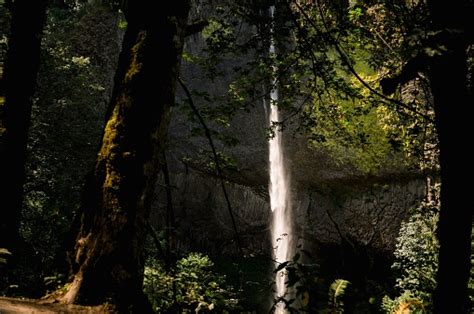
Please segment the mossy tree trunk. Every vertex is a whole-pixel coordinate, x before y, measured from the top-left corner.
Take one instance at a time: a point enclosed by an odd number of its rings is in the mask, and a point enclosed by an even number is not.
[[[19,228],[23,197],[23,186],[25,178],[25,162],[28,132],[31,119],[32,98],[35,90],[37,73],[39,67],[41,38],[46,15],[46,0],[16,0],[12,7],[12,16],[11,33],[9,41],[3,80],[5,92],[5,102],[1,109],[3,129],[0,134],[0,247],[14,249],[19,238]]]
[[[172,2],[156,3],[152,6],[150,1],[137,1],[129,1],[124,11],[128,23],[115,80],[115,84],[100,149],[93,172],[86,184],[79,228],[73,258],[74,277],[67,292],[62,298],[62,302],[81,304],[98,304],[111,301],[121,311],[144,313],[151,310],[142,291],[143,269],[143,248],[146,232],[146,222],[149,216],[150,199],[153,192],[158,170],[159,158],[168,126],[170,107],[174,101],[176,82],[179,69],[189,8],[189,0],[177,0]]]
[[[438,33],[439,39],[437,43],[441,53],[433,58],[428,72],[431,84],[435,110],[435,123],[438,133],[440,153],[441,181],[441,207],[438,234],[440,244],[439,265],[437,276],[437,286],[434,297],[434,303],[435,313],[469,313],[467,286],[470,274],[471,235],[473,206],[472,189],[470,182],[474,174],[472,170],[472,154],[468,153],[466,146],[472,143],[472,106],[474,105],[472,97],[472,86],[468,79],[467,48],[472,37],[471,22],[472,6],[469,1],[461,0],[449,4],[436,1],[429,1],[430,8],[434,31]]]

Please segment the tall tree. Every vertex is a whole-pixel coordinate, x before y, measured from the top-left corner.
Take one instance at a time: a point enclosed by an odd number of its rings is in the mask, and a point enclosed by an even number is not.
[[[31,116],[32,98],[35,90],[36,80],[40,57],[40,47],[43,27],[46,15],[47,0],[30,1],[26,0],[18,0],[13,2],[12,13],[11,35],[9,40],[3,80],[5,92],[5,103],[3,107],[3,123],[4,131],[0,140],[0,198],[1,202],[0,237],[0,247],[12,248],[19,237],[19,224],[22,205],[23,185],[25,178],[24,166],[26,153],[27,139]]]
[[[464,145],[459,143],[469,143],[471,139],[469,127],[472,114],[472,83],[469,79],[468,70],[468,47],[473,44],[470,20],[473,10],[472,1],[460,0],[447,6],[435,1],[427,1],[431,28],[426,30],[429,35],[419,54],[406,63],[399,75],[384,80],[380,83],[387,94],[393,92],[397,86],[407,82],[415,77],[418,72],[425,72],[429,79],[433,100],[440,155],[441,185],[440,201],[441,205],[438,227],[438,235],[440,246],[438,271],[436,276],[437,284],[434,295],[434,313],[469,313],[468,291],[471,263],[471,240],[473,203],[469,185],[458,178],[460,174],[467,177],[473,177],[472,168],[468,166],[470,161]]]
[[[174,100],[176,84],[186,29],[187,17],[190,5],[189,0],[180,0],[152,5],[149,1],[129,1],[124,11],[128,24],[116,74],[114,90],[108,111],[101,145],[94,169],[86,186],[80,219],[80,226],[76,241],[73,264],[74,276],[67,292],[62,298],[62,303],[99,304],[107,301],[115,304],[120,311],[147,312],[151,310],[142,290],[144,260],[143,247],[151,197],[154,188],[159,165],[158,161],[168,126],[170,107]]]
[[[473,176],[472,167],[468,166],[471,161],[466,153],[465,148],[461,143],[469,143],[471,139],[467,127],[470,123],[473,103],[472,94],[472,83],[468,79],[468,66],[467,49],[472,43],[472,1],[466,0],[460,0],[445,6],[436,1],[428,1],[432,22],[433,32],[438,36],[436,41],[441,53],[433,58],[430,64],[428,72],[433,96],[440,152],[441,182],[441,205],[438,234],[440,244],[439,265],[437,276],[437,286],[434,297],[434,305],[435,313],[469,313],[467,286],[470,274],[471,260],[471,238],[473,202],[469,185],[459,179],[460,173],[469,178]]]

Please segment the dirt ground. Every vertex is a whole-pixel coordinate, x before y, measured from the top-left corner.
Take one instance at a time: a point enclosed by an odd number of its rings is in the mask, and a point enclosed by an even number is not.
[[[25,313],[39,313],[43,314],[62,313],[79,313],[102,314],[111,313],[102,306],[96,306],[92,307],[88,306],[66,305],[57,303],[53,303],[50,301],[28,299],[20,298],[16,298],[0,297],[0,314]]]

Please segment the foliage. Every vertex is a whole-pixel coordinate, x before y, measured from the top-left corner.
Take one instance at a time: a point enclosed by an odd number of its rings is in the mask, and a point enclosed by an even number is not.
[[[209,24],[200,35],[205,43],[202,53],[196,53],[194,48],[188,48],[184,55],[184,60],[191,69],[197,67],[204,77],[200,82],[202,86],[210,86],[205,90],[194,90],[193,95],[201,113],[212,130],[212,136],[219,139],[224,145],[234,146],[238,143],[232,135],[227,136],[225,129],[235,123],[234,117],[264,100],[269,105],[270,91],[276,87],[281,96],[276,104],[281,110],[282,122],[272,123],[267,132],[270,137],[277,128],[288,128],[305,136],[309,148],[325,152],[335,167],[351,170],[356,175],[389,173],[407,170],[431,168],[433,163],[426,163],[427,149],[434,150],[435,136],[432,125],[423,118],[372,93],[354,75],[348,68],[348,63],[364,82],[375,89],[386,72],[401,65],[406,54],[407,43],[401,33],[407,29],[415,34],[424,22],[406,17],[411,12],[415,12],[416,8],[394,7],[389,4],[366,5],[358,2],[346,7],[338,7],[327,1],[302,3],[290,1],[277,3],[274,18],[270,17],[268,11],[270,3],[266,1],[243,1],[200,10],[209,12]],[[430,116],[429,95],[425,90],[426,80],[420,79],[395,96],[417,110]],[[270,38],[276,46],[276,54],[269,54]],[[198,124],[193,130],[193,135],[204,135]],[[418,42],[413,34],[409,47],[413,48]],[[214,89],[214,85],[228,87],[226,92]],[[335,43],[345,52],[344,57],[340,56]],[[398,25],[401,19],[408,24],[405,29]],[[276,81],[272,86],[273,76]]]
[[[5,61],[8,45],[8,40],[11,16],[9,10],[2,4],[0,4],[0,140],[5,129],[3,126],[2,118],[3,112],[3,105],[5,101],[4,88],[2,80],[3,76],[4,63]]]
[[[223,19],[211,19],[207,27],[202,31],[202,35],[207,45],[207,49],[210,51],[221,51],[224,49],[230,49],[235,42],[235,38],[230,24]]]
[[[251,254],[246,256],[240,256],[221,254],[213,258],[215,265],[213,269],[218,273],[226,275],[225,278],[227,284],[235,287],[238,293],[239,310],[245,312],[245,311],[261,313],[268,311],[268,301],[271,294],[268,283],[269,268],[273,265],[273,261],[268,260],[268,256],[256,255]]]
[[[283,123],[273,123],[268,132],[271,136],[275,128],[285,128],[295,123],[297,131],[306,137],[310,148],[325,151],[331,158],[336,166],[350,168],[358,174],[377,174],[405,169],[425,169],[426,143],[435,143],[433,126],[423,118],[369,91],[365,85],[373,86],[374,90],[385,73],[401,65],[403,61],[398,54],[405,56],[407,44],[403,39],[402,32],[408,30],[416,35],[424,20],[408,19],[408,14],[418,8],[395,7],[388,4],[368,5],[356,3],[346,8],[337,8],[329,2],[323,1],[303,3],[290,1],[280,3],[277,7],[273,19],[267,14],[269,2],[233,3],[226,8],[219,7],[203,34],[206,44],[204,50],[208,55],[197,57],[188,53],[185,59],[200,66],[212,82],[221,77],[228,81],[229,59],[233,60],[232,73],[227,95],[207,93],[196,93],[203,100],[205,116],[210,120],[228,126],[239,111],[247,111],[263,98],[269,102],[269,93],[275,86],[282,96],[275,105],[282,109]],[[432,117],[432,112],[428,102],[429,95],[425,90],[427,80],[420,79],[398,93],[397,98],[407,102],[411,108]],[[275,42],[276,54],[269,54],[270,38]],[[419,43],[413,34],[409,46],[411,50]],[[247,32],[243,23],[255,28],[256,32]],[[406,30],[397,25],[401,19],[407,23]],[[273,75],[276,80],[276,86],[271,85]],[[380,34],[388,35],[389,39],[385,40]],[[335,44],[343,51],[341,56]],[[363,81],[356,79],[353,72]]]
[[[388,122],[394,114],[383,105],[377,108],[358,102],[347,102],[339,99],[333,102],[329,101],[325,103],[315,102],[312,107],[307,109],[306,118],[314,120],[305,125],[310,128],[306,133],[309,139],[310,147],[328,152],[336,164],[354,167],[363,173],[377,174],[383,169],[391,169],[403,163],[401,156],[393,147],[394,137],[397,132]]]
[[[226,102],[226,91],[221,88],[215,88],[214,84],[220,87],[222,83],[215,84],[229,72],[221,66],[232,52],[236,39],[235,19],[228,17],[228,9],[220,5],[215,7],[211,4],[202,3],[194,8],[200,12],[196,14],[201,18],[205,18],[207,25],[198,35],[204,44],[201,51],[197,53],[193,45],[186,45],[183,54],[183,61],[186,65],[185,69],[197,69],[201,75],[198,85],[186,84],[190,91],[192,99],[178,99],[179,110],[187,117],[187,124],[191,125],[190,135],[194,137],[204,137],[211,136],[218,151],[218,156],[222,169],[232,171],[237,169],[231,155],[225,152],[226,148],[235,146],[240,143],[235,136],[227,130],[230,126],[232,118],[241,109]],[[183,158],[184,162],[197,165],[201,169],[208,171],[215,171],[215,161],[209,150],[200,149],[194,156],[187,156]],[[210,133],[205,132],[202,124],[190,104],[190,100],[194,104]],[[186,72],[183,77],[188,78]]]
[[[29,155],[27,162],[27,182],[25,186],[25,209],[23,215],[21,230],[23,238],[35,248],[35,252],[40,259],[42,263],[52,264],[59,249],[61,236],[69,230],[71,215],[71,210],[78,206],[70,201],[79,191],[79,181],[71,190],[71,183],[79,178],[75,172],[76,179],[65,171],[64,166],[73,155],[63,156],[68,145],[74,145],[74,139],[69,137],[70,131],[66,131],[64,118],[73,120],[69,113],[71,106],[77,105],[81,97],[75,93],[81,91],[74,86],[84,86],[90,75],[90,66],[88,58],[73,54],[68,37],[78,19],[77,13],[56,8],[52,8],[49,13],[42,44],[40,71],[38,81],[38,87],[32,110],[32,122],[28,144]],[[68,120],[69,127],[72,131],[76,123]],[[92,99],[81,95],[87,102]],[[51,274],[41,274],[45,276]]]
[[[54,288],[52,277],[64,271],[64,260],[65,238],[70,229],[72,218],[80,203],[80,195],[85,176],[92,167],[101,133],[106,105],[114,69],[113,55],[118,55],[119,47],[110,44],[114,39],[115,14],[100,7],[79,5],[58,7],[52,5],[49,9],[42,42],[40,69],[38,75],[38,87],[33,100],[32,119],[29,136],[24,204],[20,231],[25,243],[15,275],[10,278],[20,287],[19,291],[26,295],[36,296]],[[107,37],[106,41],[99,36]]]
[[[409,219],[401,225],[395,251],[395,261],[392,267],[398,274],[396,285],[402,295],[392,300],[387,297],[384,298],[383,308],[390,313],[394,309],[402,307],[404,304],[411,307],[418,306],[424,311],[429,310],[432,303],[432,295],[436,286],[436,281],[435,277],[438,266],[438,260],[439,244],[436,235],[436,229],[438,220],[439,204],[436,196],[431,200],[424,202],[420,208],[415,209]],[[434,193],[436,195],[440,192],[436,186]]]
[[[274,299],[272,309],[275,309],[278,303],[283,303],[287,311],[291,313],[310,312],[314,303],[315,290],[319,283],[319,264],[304,262],[303,259],[312,259],[311,253],[303,249],[301,245],[297,246],[298,251],[293,257],[292,259],[281,263],[275,268],[274,273],[280,272],[280,274],[287,277],[285,283],[288,294]]]
[[[420,169],[425,158],[425,143],[434,142],[433,125],[418,115],[374,93],[378,83],[387,71],[402,64],[399,55],[404,47],[400,41],[402,31],[393,20],[393,15],[387,13],[388,8],[380,3],[372,6],[358,3],[337,13],[329,2],[319,1],[315,5],[309,4],[305,6],[295,5],[294,10],[300,25],[301,44],[311,46],[306,55],[314,60],[312,67],[322,67],[320,59],[314,59],[321,54],[333,62],[326,65],[332,77],[324,77],[325,72],[312,74],[322,76],[322,84],[315,77],[315,85],[310,90],[312,102],[303,108],[303,131],[309,138],[310,146],[327,151],[339,165],[352,167],[364,174],[377,174],[402,169]],[[408,84],[396,97],[407,104],[409,108],[432,117],[424,81],[419,80]],[[389,37],[390,45],[384,38]],[[316,44],[317,40],[326,44]]]
[[[397,287],[405,291],[411,291],[422,299],[428,299],[427,294],[431,293],[435,287],[436,283],[434,278],[437,268],[437,254],[439,246],[435,232],[438,219],[438,213],[430,213],[416,214],[411,217],[408,222],[402,224],[395,252],[396,261],[392,268],[401,272],[401,277],[397,281]]]
[[[0,5],[0,80],[1,80],[3,73],[3,68],[7,50],[8,44],[9,28],[11,20],[10,12],[2,5]]]
[[[26,198],[27,208],[43,207],[50,212],[58,211],[66,213],[77,208],[79,193],[82,184],[83,174],[78,176],[90,162],[91,157],[96,148],[104,113],[97,105],[98,100],[102,97],[103,88],[102,83],[95,79],[100,77],[91,57],[78,54],[74,42],[76,28],[85,12],[67,11],[54,8],[50,11],[42,45],[42,62],[39,75],[38,90],[33,108],[31,132],[28,150],[36,152],[28,159],[28,184],[26,190]],[[66,206],[70,208],[64,212]],[[86,126],[82,121],[87,121]]]
[[[382,309],[387,313],[401,314],[405,313],[420,314],[424,314],[428,313],[422,301],[418,298],[411,295],[409,291],[405,291],[402,295],[393,300],[386,296],[382,299]]]
[[[332,313],[343,313],[344,311],[344,304],[343,299],[346,293],[346,291],[350,285],[350,282],[346,280],[342,279],[337,279],[330,285],[329,290],[329,306],[331,310]]]
[[[7,262],[7,258],[12,255],[8,250],[4,248],[0,248],[0,266],[5,265]]]
[[[144,277],[144,291],[148,296],[154,310],[158,312],[177,311],[184,313],[199,312],[205,312],[213,310],[219,312],[230,311],[236,308],[238,302],[232,288],[224,284],[224,277],[212,272],[213,262],[206,256],[199,253],[192,253],[178,261],[173,269],[166,271],[161,262],[154,260],[148,260],[145,270]]]
[[[54,275],[48,276],[43,278],[44,282],[44,284],[48,292],[56,291],[59,289],[64,289],[64,291],[66,287],[64,287],[65,281],[65,275],[60,273],[55,273]]]
[[[274,273],[279,272],[287,278],[285,282],[286,288],[286,294],[273,300],[272,310],[276,309],[279,303],[284,305],[285,309],[288,313],[314,313],[329,314],[349,312],[350,313],[367,312],[372,308],[359,299],[362,295],[358,295],[356,290],[360,287],[352,287],[352,283],[344,279],[335,279],[332,276],[322,272],[319,264],[312,262],[314,259],[310,253],[299,246],[293,258],[280,264],[275,268]],[[367,286],[371,284],[366,282]]]

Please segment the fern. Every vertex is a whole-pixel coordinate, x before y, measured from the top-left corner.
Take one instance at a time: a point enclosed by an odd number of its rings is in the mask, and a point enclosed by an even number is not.
[[[400,303],[394,312],[394,314],[403,314],[407,313],[416,314],[424,314],[426,313],[425,308],[423,304],[420,300],[414,299],[410,299],[412,300],[406,300]]]
[[[343,299],[347,289],[350,285],[350,282],[346,280],[342,279],[337,279],[330,285],[329,290],[329,305],[331,313],[343,313],[344,311],[344,306]]]
[[[7,263],[7,256],[11,256],[12,254],[12,253],[8,251],[8,250],[4,248],[0,248],[0,265],[2,265]]]

